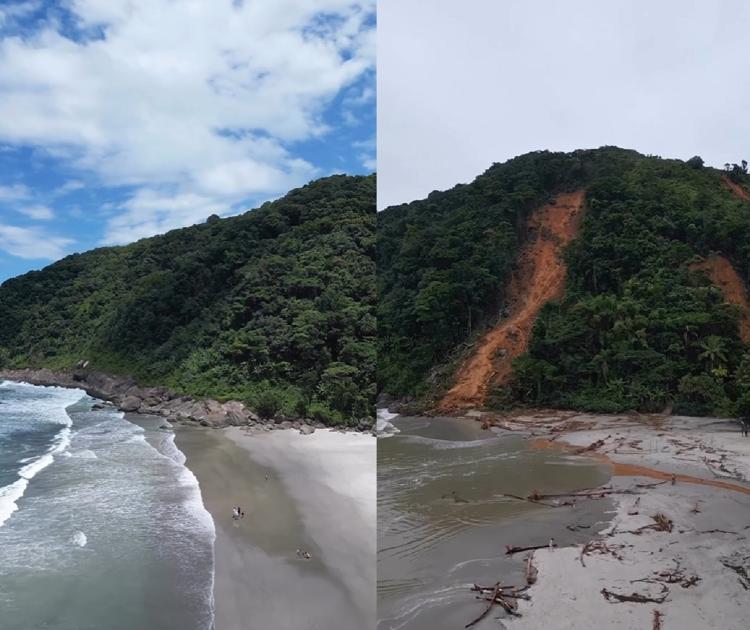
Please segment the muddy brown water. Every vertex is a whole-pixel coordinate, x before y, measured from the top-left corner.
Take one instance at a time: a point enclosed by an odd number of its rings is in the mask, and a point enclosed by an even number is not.
[[[511,557],[505,555],[505,544],[527,546],[547,543],[552,536],[560,546],[588,541],[606,527],[612,504],[606,500],[580,502],[574,507],[551,508],[506,498],[502,494],[560,493],[607,484],[612,468],[593,459],[553,450],[540,450],[518,434],[484,432],[478,423],[454,418],[398,418],[392,421],[402,432],[378,442],[378,588],[379,630],[435,630],[462,628],[482,611],[483,606],[469,589],[472,583],[523,584],[524,553]],[[474,627],[479,629],[498,628],[498,618],[504,615],[499,609]]]

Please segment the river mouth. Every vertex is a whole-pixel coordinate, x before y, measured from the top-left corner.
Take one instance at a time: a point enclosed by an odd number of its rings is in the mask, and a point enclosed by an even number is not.
[[[549,507],[512,499],[503,495],[555,494],[600,486],[609,482],[611,467],[590,458],[557,451],[535,449],[523,435],[482,430],[479,423],[455,418],[403,417],[392,421],[401,433],[378,442],[378,590],[379,630],[434,630],[438,628],[463,627],[483,609],[468,588],[474,583],[493,584],[501,579],[506,584],[524,584],[523,556],[505,556],[505,545],[531,546],[547,543],[551,537],[561,546],[588,541],[606,526],[612,506],[608,500],[586,501],[575,506]],[[474,628],[497,628],[496,612]]]

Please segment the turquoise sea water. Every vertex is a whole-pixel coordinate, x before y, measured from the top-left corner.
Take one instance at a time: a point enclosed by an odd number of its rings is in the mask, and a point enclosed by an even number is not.
[[[184,458],[175,446],[173,433],[158,419],[129,422],[115,408],[91,409],[96,401],[76,390],[0,382],[0,627],[4,630],[106,630],[161,629],[210,630],[213,625],[213,522],[203,506],[197,481],[184,464]]]

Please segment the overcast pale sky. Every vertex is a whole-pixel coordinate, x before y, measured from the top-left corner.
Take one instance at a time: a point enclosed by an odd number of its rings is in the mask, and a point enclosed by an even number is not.
[[[568,0],[564,2],[516,0],[378,0],[378,204],[380,208],[425,197],[429,192],[470,181],[492,164],[532,150],[570,150],[613,144],[650,154],[686,159],[698,153],[713,167],[750,157],[750,3],[745,0],[713,0],[709,2],[682,0]]]

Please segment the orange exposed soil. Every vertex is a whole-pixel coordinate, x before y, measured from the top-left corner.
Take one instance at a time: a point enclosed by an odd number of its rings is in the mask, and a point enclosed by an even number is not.
[[[672,479],[672,473],[639,465],[612,461],[606,454],[593,451],[583,452],[569,444],[558,440],[554,441],[542,439],[536,439],[531,443],[533,448],[542,449],[552,449],[568,451],[591,457],[612,467],[612,475],[617,476],[626,476],[643,477],[666,481]],[[690,484],[714,487],[750,495],[750,487],[740,485],[716,479],[709,479],[682,474],[674,474],[675,481]]]
[[[732,181],[728,176],[725,175],[721,178],[731,191],[738,197],[746,201],[750,201],[750,193],[745,188],[738,184]]]
[[[739,331],[741,339],[746,343],[750,342],[750,299],[744,282],[728,260],[724,257],[719,255],[712,255],[702,262],[692,266],[691,268],[704,271],[715,285],[721,289],[727,302],[739,307],[740,311]]]
[[[656,469],[630,464],[614,462],[610,462],[613,468],[613,474],[617,476],[636,476],[652,478],[660,480],[670,480],[673,474]],[[681,474],[675,474],[675,481],[697,485],[709,486],[739,492],[750,496],[750,488],[729,482],[713,479],[708,479]]]
[[[455,384],[438,405],[438,409],[445,412],[483,405],[489,384],[504,382],[512,372],[511,362],[526,350],[536,316],[545,303],[560,296],[564,288],[566,269],[562,257],[562,250],[577,236],[585,195],[585,191],[558,194],[554,204],[544,205],[530,217],[528,225],[530,236],[519,257],[518,269],[512,276],[508,293],[511,315],[502,321],[482,339],[474,354],[465,361],[456,375]]]

